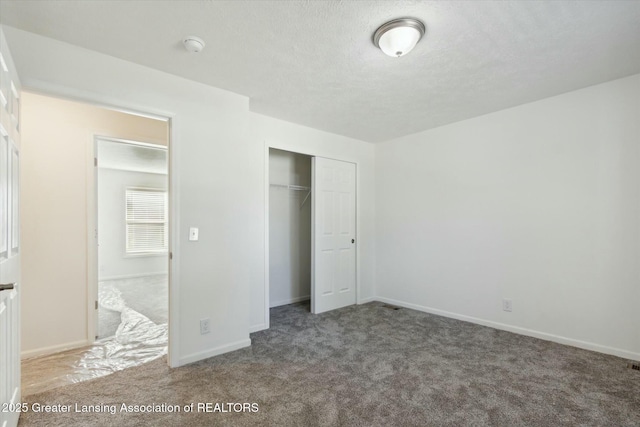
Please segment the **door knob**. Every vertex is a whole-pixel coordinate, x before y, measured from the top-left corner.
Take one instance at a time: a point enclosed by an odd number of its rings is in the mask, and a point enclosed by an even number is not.
[[[11,290],[13,290],[15,285],[15,283],[9,283],[7,284],[0,284],[0,291]]]

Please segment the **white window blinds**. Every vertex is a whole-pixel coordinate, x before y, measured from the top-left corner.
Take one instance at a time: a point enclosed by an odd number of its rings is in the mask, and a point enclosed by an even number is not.
[[[126,253],[133,254],[166,252],[168,247],[167,197],[167,192],[159,189],[133,188],[126,188]]]

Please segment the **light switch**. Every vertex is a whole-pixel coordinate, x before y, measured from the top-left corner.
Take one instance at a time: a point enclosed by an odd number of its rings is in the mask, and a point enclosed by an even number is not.
[[[192,241],[198,241],[198,237],[199,231],[197,227],[191,227],[189,230],[189,240]]]

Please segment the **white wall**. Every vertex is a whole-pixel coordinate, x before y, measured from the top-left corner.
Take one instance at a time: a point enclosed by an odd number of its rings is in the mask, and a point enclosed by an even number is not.
[[[640,74],[376,145],[377,285],[380,299],[634,359],[640,359],[640,158]],[[513,313],[502,312],[502,298],[513,299]]]
[[[171,166],[173,171],[170,186],[177,212],[177,231],[174,235],[174,258],[171,267],[174,279],[170,305],[170,349],[173,365],[186,363],[244,346],[249,344],[249,331],[266,327],[265,262],[265,209],[268,185],[265,143],[291,150],[356,162],[358,166],[359,300],[373,297],[374,286],[373,275],[374,256],[373,243],[373,146],[367,143],[288,123],[248,112],[248,98],[23,31],[7,27],[6,35],[25,87],[66,96],[70,96],[172,117]],[[199,321],[207,317],[211,319],[211,334],[199,335]],[[187,240],[189,226],[200,227],[200,240],[194,243]],[[64,164],[66,158],[51,157],[52,163]]]
[[[269,213],[269,230],[270,262],[269,300],[270,308],[309,299],[311,286],[311,201],[308,191],[294,190],[274,186],[270,188]],[[293,185],[311,187],[311,157],[281,150],[271,149],[269,159],[270,184]]]
[[[136,277],[155,274],[166,274],[168,270],[168,257],[167,253],[152,255],[138,255],[132,256],[126,254],[125,193],[127,187],[143,187],[167,190],[167,175],[137,172],[114,169],[98,168],[98,242],[98,274],[99,280],[106,280],[129,277]]]

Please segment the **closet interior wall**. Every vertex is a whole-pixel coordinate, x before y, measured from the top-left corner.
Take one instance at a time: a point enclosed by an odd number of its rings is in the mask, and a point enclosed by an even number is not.
[[[311,299],[311,199],[310,195],[311,181],[311,157],[304,155],[270,148],[269,157],[270,198],[269,203],[269,306],[273,307]]]

